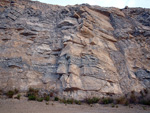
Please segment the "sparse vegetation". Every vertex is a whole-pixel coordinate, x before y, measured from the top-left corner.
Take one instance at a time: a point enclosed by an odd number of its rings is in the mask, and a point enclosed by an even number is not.
[[[16,97],[16,99],[20,100],[21,94],[18,94]]]
[[[19,90],[15,88],[14,90],[14,94],[18,94],[19,92]]]
[[[150,96],[149,91],[148,89],[143,89],[143,91],[140,91],[141,96],[142,97],[138,98],[138,103],[141,104],[146,105],[150,105],[150,100],[148,96]]]
[[[150,105],[149,92],[149,90],[147,89],[143,89],[143,90],[138,93],[138,94],[134,92],[136,91],[131,91],[131,93],[127,94],[124,96],[118,98],[114,98],[114,99],[109,97],[105,97],[101,98],[96,97],[88,98],[82,101],[90,105],[91,107],[93,103],[94,104],[96,103],[105,104],[111,104],[111,107],[116,107],[116,108],[118,107],[117,104],[121,104],[127,106],[129,105],[130,108],[131,105],[129,104],[137,104]],[[30,88],[29,89],[26,94],[26,95],[28,98],[28,100],[31,100],[41,102],[44,100],[48,102],[49,100],[50,102],[50,98],[51,96],[54,101],[58,101],[67,105],[68,104],[74,104],[81,105],[82,103],[81,101],[72,99],[64,99],[66,98],[60,99],[60,98],[56,96],[57,97],[53,97],[54,94],[52,92],[49,94],[45,93],[44,95],[40,95],[39,91],[38,89]],[[9,90],[8,92],[4,93],[3,93],[1,89],[0,91],[0,95],[5,94],[9,98],[13,98],[13,97],[15,94],[15,97],[14,98],[19,99],[20,99],[21,95],[17,93],[20,91],[16,89],[13,90]]]
[[[33,94],[32,94],[28,96],[28,100],[36,100],[37,97]]]
[[[39,90],[38,89],[30,88],[29,89],[27,92],[27,96],[32,95],[30,94],[38,95]]]
[[[15,90],[8,90],[10,91],[6,92],[6,96],[9,98],[14,98],[12,97],[20,91],[17,89],[13,89]]]
[[[59,101],[59,99],[60,98],[56,97],[55,96],[54,101]]]
[[[66,102],[68,104],[73,104],[74,102],[74,100],[72,99],[67,99]]]
[[[66,104],[76,104],[81,105],[81,101],[72,99],[67,99],[63,98],[65,99],[59,99],[60,102]]]
[[[145,105],[150,105],[150,99],[148,99],[146,100],[144,99],[142,100],[138,103]]]
[[[38,92],[40,92],[36,89],[30,88],[29,89],[27,92],[28,101],[29,100],[36,100],[38,96]]]
[[[101,100],[101,104],[108,104],[113,103],[113,99],[111,98],[102,98]]]
[[[92,97],[94,98],[88,98],[86,99],[86,103],[91,104],[98,103],[100,99],[96,97]]]
[[[81,101],[77,100],[74,100],[74,103],[80,105],[81,105]]]
[[[120,98],[116,99],[116,104],[128,105],[129,104],[129,100],[127,98],[123,96],[124,97],[118,97]]]
[[[133,104],[137,103],[137,97],[135,96],[135,92],[133,91],[131,91],[130,100],[129,98],[130,102],[131,103],[135,103]]]
[[[45,98],[39,97],[36,99],[38,102],[42,102],[44,99]]]
[[[113,105],[112,103],[111,107],[115,107],[114,103]]]
[[[48,96],[45,96],[44,100],[47,101],[51,100],[49,99],[51,98],[47,95]]]
[[[64,97],[63,99],[59,99],[61,103],[67,104],[71,104],[71,101],[70,100],[66,100]],[[73,103],[73,102],[72,101],[72,103]]]
[[[49,105],[49,102],[46,102],[46,105]]]
[[[8,98],[13,98],[14,93],[15,94],[13,90],[9,90],[6,94]]]
[[[143,110],[146,110],[146,108],[147,107],[143,106]]]

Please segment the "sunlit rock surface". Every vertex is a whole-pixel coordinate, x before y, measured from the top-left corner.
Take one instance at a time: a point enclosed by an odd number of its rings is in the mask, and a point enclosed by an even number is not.
[[[138,93],[141,89],[150,87],[150,9],[136,8],[128,8],[122,9],[112,8],[105,8],[98,6],[91,6],[86,4],[71,6],[65,6],[67,7],[46,4],[27,0],[2,0],[0,3],[0,89],[4,90],[8,90],[16,88],[22,91],[26,91],[29,87],[37,88],[48,91],[56,91],[58,95],[77,99],[81,99],[94,96],[116,95],[120,95],[128,93],[134,90]]]

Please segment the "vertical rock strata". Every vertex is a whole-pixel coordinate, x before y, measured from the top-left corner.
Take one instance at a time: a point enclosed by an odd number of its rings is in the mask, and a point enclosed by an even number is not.
[[[8,0],[2,0],[0,3],[0,89],[7,90],[14,88],[20,89],[21,91],[25,91],[30,87],[37,88],[49,91],[57,91],[59,95],[79,99],[81,99],[92,96],[102,96],[110,94],[113,95],[120,95],[133,91],[139,92],[141,89],[150,87],[150,9],[134,8],[121,9],[113,8],[105,8],[98,6],[92,6],[85,4],[65,7],[40,3],[27,0],[16,0],[12,1]]]

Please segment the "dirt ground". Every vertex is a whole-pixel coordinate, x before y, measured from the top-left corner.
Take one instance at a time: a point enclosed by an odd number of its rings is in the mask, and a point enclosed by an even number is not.
[[[118,108],[114,107],[111,106],[113,105],[102,105],[96,104],[92,106],[84,104],[82,105],[74,105],[76,104],[71,105],[67,105],[57,102],[50,101],[48,105],[47,105],[45,101],[41,102],[31,101],[29,101],[25,99],[18,100],[16,99],[0,99],[0,113],[150,113],[150,107],[148,106],[136,105],[126,106],[118,105]]]

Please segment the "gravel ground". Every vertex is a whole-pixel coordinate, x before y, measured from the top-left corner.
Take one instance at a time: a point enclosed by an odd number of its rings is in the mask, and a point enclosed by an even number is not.
[[[148,106],[136,105],[126,106],[118,105],[118,108],[114,108],[110,106],[112,105],[102,105],[96,104],[92,106],[86,105],[66,105],[58,102],[54,102],[50,101],[48,105],[46,105],[46,102],[42,101],[44,102],[29,101],[25,99],[18,100],[16,99],[0,99],[0,113],[150,113],[150,107]]]

